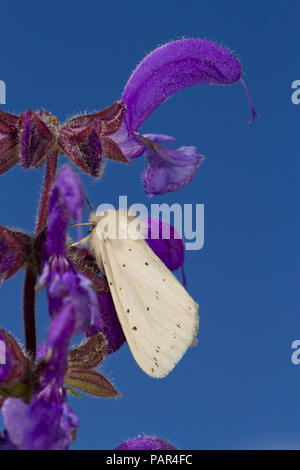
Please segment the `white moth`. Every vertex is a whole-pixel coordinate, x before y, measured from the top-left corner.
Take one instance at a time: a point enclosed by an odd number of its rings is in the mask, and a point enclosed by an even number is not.
[[[143,371],[152,377],[159,378],[166,376],[174,367],[189,347],[195,343],[199,320],[198,315],[198,306],[177,279],[151,249],[144,239],[145,232],[139,219],[132,217],[125,211],[108,210],[97,215],[92,213],[90,220],[92,230],[89,240],[90,251],[94,256],[101,271],[106,275],[118,317],[129,346],[136,361]]]

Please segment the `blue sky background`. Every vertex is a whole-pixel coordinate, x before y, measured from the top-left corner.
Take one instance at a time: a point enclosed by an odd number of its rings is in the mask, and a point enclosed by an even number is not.
[[[299,143],[300,107],[291,103],[291,82],[300,78],[300,64],[298,55],[300,2],[222,1],[206,2],[165,0],[114,2],[52,0],[41,2],[28,0],[1,4],[1,49],[0,78],[7,83],[7,104],[0,109],[18,113],[29,108],[38,109],[43,106],[63,121],[74,113],[102,109],[119,98],[130,73],[145,54],[164,42],[185,37],[206,38],[226,45],[241,58],[245,78],[260,118],[251,126],[245,124],[250,115],[247,99],[240,82],[232,87],[201,86],[183,90],[155,111],[143,126],[144,132],[157,132],[176,136],[180,145],[194,145],[207,157],[194,181],[182,190],[149,200],[145,195],[140,181],[143,170],[143,157],[130,167],[108,162],[102,181],[96,182],[88,177],[82,177],[87,194],[94,207],[103,202],[116,203],[119,194],[128,196],[129,202],[205,203],[205,247],[200,251],[187,253],[185,265],[189,291],[199,304],[200,319],[199,344],[188,352],[172,373],[163,380],[152,380],[138,368],[126,346],[105,361],[102,370],[124,395],[121,399],[70,398],[71,406],[79,416],[81,423],[73,449],[112,449],[126,439],[143,433],[160,435],[183,449],[211,449],[300,448],[300,400],[299,389],[300,367],[291,363],[291,342],[300,338],[299,285]],[[35,170],[26,172],[16,167],[0,178],[0,223],[33,231],[43,172]],[[3,284],[0,292],[1,324],[23,341],[22,320],[22,292],[23,273]],[[38,299],[39,338],[43,340],[47,331],[48,315],[43,292]]]

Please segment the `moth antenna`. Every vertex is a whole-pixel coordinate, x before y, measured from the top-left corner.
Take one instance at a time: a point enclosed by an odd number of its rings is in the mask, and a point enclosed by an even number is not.
[[[68,226],[69,228],[77,226],[84,226],[91,225],[91,223],[89,222],[87,223],[80,223],[72,224]]]
[[[182,282],[184,287],[186,287],[186,278],[184,268],[182,264],[181,268],[182,276]]]
[[[80,240],[69,245],[68,244],[68,248],[76,246],[82,243],[84,243],[88,241],[90,237],[91,236],[86,236],[88,237],[85,237]]]
[[[87,203],[90,210],[94,215],[95,213],[95,212],[91,204],[85,194],[84,197]]]

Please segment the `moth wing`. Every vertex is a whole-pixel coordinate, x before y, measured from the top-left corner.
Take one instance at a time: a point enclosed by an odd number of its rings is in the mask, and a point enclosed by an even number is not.
[[[153,377],[159,378],[167,375],[174,367],[194,340],[198,329],[198,306],[176,278],[149,247],[144,240],[115,240],[108,239],[100,241],[98,256],[101,254],[103,265],[120,322],[133,356],[143,371]]]

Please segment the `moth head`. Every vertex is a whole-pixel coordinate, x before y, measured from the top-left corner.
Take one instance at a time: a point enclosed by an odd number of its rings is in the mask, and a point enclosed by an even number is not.
[[[132,215],[127,210],[105,210],[103,211],[91,214],[90,221],[92,231],[95,229],[99,238],[104,240],[107,239],[114,240],[112,239],[129,240],[144,240],[147,236],[147,226],[142,218]]]

